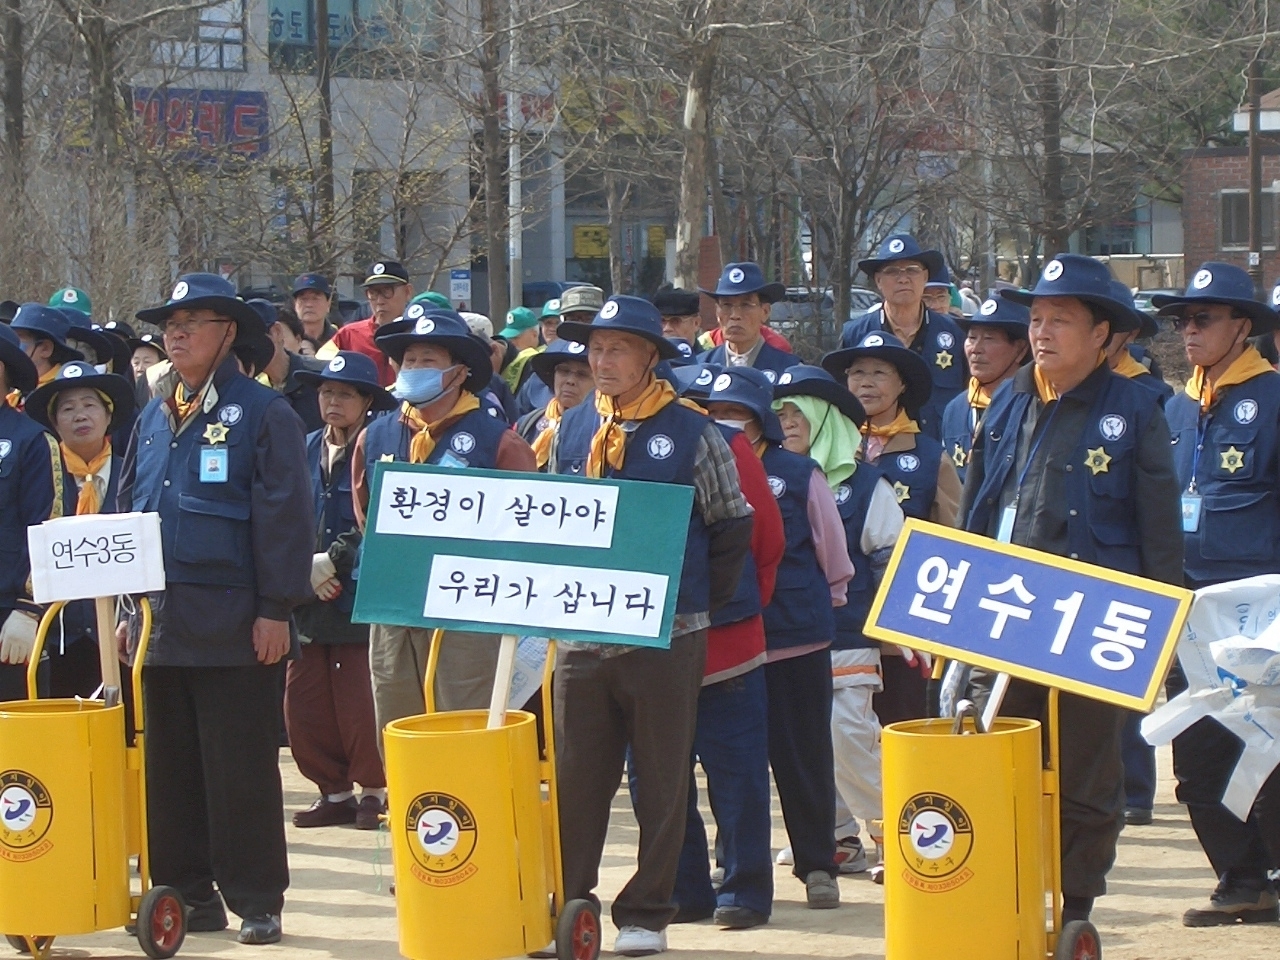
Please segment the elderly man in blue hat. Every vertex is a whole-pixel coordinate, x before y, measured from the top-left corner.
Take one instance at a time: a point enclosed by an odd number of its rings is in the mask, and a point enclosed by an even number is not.
[[[762,332],[769,318],[771,305],[783,299],[786,288],[780,283],[766,281],[759,266],[753,262],[729,263],[724,269],[714,290],[701,290],[715,300],[717,318],[724,341],[698,358],[704,362],[729,367],[743,366],[761,370],[772,384],[782,371],[800,362],[799,358],[768,343]]]
[[[281,809],[283,801],[279,769],[281,661],[298,650],[290,619],[293,609],[313,596],[310,584],[315,525],[302,422],[280,395],[242,374],[234,350],[265,335],[260,317],[221,276],[194,272],[180,277],[166,303],[138,312],[137,319],[161,326],[172,370],[156,381],[156,394],[139,417],[123,467],[118,500],[119,510],[160,513],[167,589],[150,597],[156,618],[144,676],[149,826],[152,882],[177,887],[191,909],[188,930],[216,931],[228,924],[224,904],[243,919],[238,939],[244,943],[275,943],[281,938],[281,912],[289,877]],[[136,614],[120,625],[120,641],[136,638],[141,620]]]
[[[967,393],[954,397],[944,410],[942,424],[942,447],[953,462],[962,484],[974,434],[996,390],[1014,375],[1027,358],[1029,351],[1027,335],[1030,317],[1027,307],[1002,297],[985,300],[973,316],[955,320],[965,332],[964,350],[970,373]]]
[[[15,400],[29,394],[37,386],[37,370],[18,337],[7,325],[0,325],[0,539],[4,552],[0,568],[0,701],[26,699],[26,666],[34,644],[41,608],[32,601],[29,584],[30,569],[26,528],[68,513],[68,491],[57,439],[34,420],[20,413]],[[47,687],[47,675],[40,680]]]
[[[971,450],[961,514],[966,529],[1000,540],[1167,583],[1182,583],[1182,559],[1178,492],[1168,427],[1154,392],[1110,371],[1103,348],[1114,333],[1132,330],[1138,322],[1128,307],[1114,298],[1108,268],[1090,257],[1061,253],[1046,264],[1037,285],[1030,291],[1003,290],[1001,296],[1029,306],[1032,361],[994,394]],[[1124,816],[1124,775],[1120,743],[1124,709],[1064,692],[1060,700],[1062,884],[1064,922],[1087,921],[1095,898],[1104,894]],[[1014,679],[1003,702],[1003,714],[1044,720],[1046,688]]]
[[[1182,502],[1186,586],[1196,588],[1255,575],[1280,573],[1280,378],[1247,339],[1274,331],[1280,324],[1278,313],[1254,299],[1253,281],[1240,267],[1209,261],[1196,270],[1183,295],[1152,297],[1159,314],[1172,317],[1194,372],[1183,390],[1166,403]],[[1230,925],[1239,922],[1274,922],[1280,914],[1275,885],[1267,871],[1280,868],[1280,773],[1273,773],[1260,792],[1250,817],[1242,822],[1220,802],[1242,746],[1240,740],[1212,718],[1203,718],[1174,740],[1174,771],[1178,780],[1177,797],[1187,806],[1198,837],[1219,881],[1206,906],[1186,910],[1182,922],[1188,926]],[[1170,695],[1185,689],[1185,680],[1178,674],[1170,679]]]
[[[881,243],[876,256],[859,261],[858,268],[870,277],[883,299],[880,305],[845,323],[841,335],[841,347],[855,348],[872,332],[891,334],[923,359],[932,380],[932,392],[918,411],[916,418],[923,434],[940,440],[942,415],[948,403],[963,390],[968,378],[967,364],[962,348],[963,332],[952,317],[928,308],[923,299],[930,276],[941,276],[946,269],[942,255],[937,250],[924,250],[911,234],[892,234]]]
[[[691,752],[711,613],[726,605],[734,595],[750,544],[752,523],[732,453],[720,429],[700,412],[680,403],[672,386],[653,372],[661,360],[674,358],[677,350],[663,337],[660,315],[650,302],[630,296],[609,297],[590,324],[566,320],[557,331],[561,339],[585,343],[595,385],[595,402],[581,404],[564,414],[550,453],[551,472],[595,478],[640,479],[692,487],[694,496],[671,646],[667,650],[569,643],[559,646],[555,686],[555,715],[565,891],[568,898],[594,898],[611,805],[629,742],[637,781],[635,808],[642,838],[636,873],[613,902],[613,920],[620,929],[614,952],[639,957],[666,950],[665,929],[678,911],[672,897],[684,834]]]

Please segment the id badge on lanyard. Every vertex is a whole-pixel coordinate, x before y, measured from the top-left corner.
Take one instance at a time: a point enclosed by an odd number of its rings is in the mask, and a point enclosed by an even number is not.
[[[228,468],[229,464],[228,451],[226,447],[206,446],[201,448],[200,453],[199,480],[203,483],[228,483]]]
[[[1202,498],[1198,493],[1187,491],[1181,497],[1182,523],[1182,532],[1187,533],[1197,533],[1199,527],[1202,509]]]
[[[1016,500],[1002,510],[996,537],[997,541],[1008,544],[1012,542],[1012,535],[1017,513],[1018,501]]]

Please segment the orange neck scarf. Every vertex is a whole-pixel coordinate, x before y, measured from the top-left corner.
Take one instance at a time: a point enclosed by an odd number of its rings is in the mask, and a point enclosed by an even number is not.
[[[868,436],[880,438],[885,442],[900,434],[917,434],[921,432],[917,423],[909,417],[904,409],[899,408],[897,415],[893,421],[883,426],[872,425],[869,420],[865,431]]]
[[[1274,370],[1253,346],[1249,345],[1228,367],[1215,383],[1209,383],[1204,368],[1197,366],[1185,387],[1185,393],[1193,399],[1199,401],[1201,412],[1211,408],[1226,388],[1243,383],[1263,373]]]
[[[100,453],[87,463],[65,444],[60,444],[62,458],[66,469],[75,479],[80,486],[76,510],[76,515],[98,514],[101,508],[101,497],[98,491],[96,481],[97,475],[110,460],[113,453],[109,438]]]
[[[201,405],[203,391],[198,390],[189,395],[183,382],[179,380],[172,397],[172,403],[178,424],[184,423]]]
[[[650,383],[635,400],[622,407],[618,406],[615,398],[596,393],[595,407],[602,420],[591,441],[586,471],[587,476],[597,478],[604,477],[608,469],[619,470],[623,467],[627,435],[622,426],[624,422],[642,421],[651,418],[677,399],[674,389],[668,382],[650,374]]]
[[[407,402],[402,403],[402,414],[418,431],[410,442],[410,463],[425,463],[436,447],[436,435],[443,430],[441,425],[448,421],[462,416],[481,407],[479,401],[474,394],[463,391],[451,410],[443,417],[432,423],[428,423],[420,414],[417,409]]]
[[[557,399],[553,397],[548,403],[543,413],[543,417],[548,421],[548,425],[534,440],[532,447],[536,457],[537,465],[540,470],[546,467],[549,460],[553,441],[563,414]]]
[[[970,377],[967,400],[971,408],[978,410],[986,410],[990,403],[990,388],[978,381],[976,377]]]

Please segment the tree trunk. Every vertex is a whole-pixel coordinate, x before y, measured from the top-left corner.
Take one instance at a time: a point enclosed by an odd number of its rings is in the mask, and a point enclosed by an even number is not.
[[[616,172],[608,171],[605,175],[606,198],[608,215],[610,276],[613,294],[628,293],[630,286],[627,279],[623,257],[623,218],[629,203],[633,185],[628,181],[625,186],[620,183],[620,177]]]
[[[714,233],[717,239],[722,266],[738,259],[733,248],[728,207],[724,193],[722,171],[715,137],[709,133],[707,138],[708,176],[712,205]],[[696,289],[696,285],[687,289]]]
[[[703,238],[709,170],[710,107],[715,66],[720,42],[718,33],[697,47],[695,64],[687,85],[684,118],[685,146],[681,170],[680,193],[676,224],[676,286],[689,290],[698,289],[698,265],[700,242]]]
[[[117,261],[120,256],[128,256],[126,204],[119,133],[121,104],[117,86],[116,37],[108,26],[106,17],[96,10],[83,18],[80,30],[84,41],[88,72],[92,153],[90,167],[88,227],[89,231],[88,282],[102,302],[113,304],[129,278],[123,274],[133,269],[133,265]]]
[[[505,239],[507,224],[504,177],[505,148],[501,126],[502,104],[500,88],[501,39],[498,0],[479,0],[482,40],[479,62],[482,84],[482,155],[485,203],[485,235],[488,267],[489,315],[494,320],[495,332],[500,329],[506,314],[510,308],[507,251]]]
[[[328,26],[329,12],[328,0],[315,0],[317,32],[316,43],[317,77],[320,111],[318,119],[319,147],[319,164],[313,184],[315,203],[311,236],[310,265],[312,269],[331,272],[336,248],[334,214],[335,199],[332,118],[331,72],[332,68]]]
[[[1060,49],[1057,0],[1041,0],[1041,26],[1043,33],[1039,62],[1040,80],[1038,92],[1041,113],[1044,160],[1042,187],[1045,255],[1050,257],[1068,249],[1069,241],[1063,180],[1065,167],[1061,140],[1062,108],[1060,84],[1057,73],[1059,67]]]
[[[21,248],[25,235],[24,196],[25,179],[24,160],[24,122],[25,106],[24,75],[25,57],[21,0],[6,0],[4,28],[4,65],[5,83],[3,97],[5,116],[5,146],[3,156],[3,194],[9,214],[9,226],[0,242],[0,283],[5,291],[21,288],[22,259]]]

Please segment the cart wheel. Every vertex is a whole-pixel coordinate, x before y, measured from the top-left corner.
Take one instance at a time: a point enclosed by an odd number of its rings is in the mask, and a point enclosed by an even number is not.
[[[1102,952],[1100,938],[1097,930],[1090,921],[1077,920],[1068,922],[1060,933],[1054,955],[1054,960],[1101,960]]]
[[[20,953],[29,955],[31,951],[25,938],[21,936],[13,935],[6,935],[5,938],[8,944]],[[43,952],[47,946],[51,943],[52,937],[33,937],[38,952]]]
[[[182,896],[176,889],[166,886],[158,886],[150,889],[142,899],[138,909],[136,928],[137,939],[143,951],[153,960],[167,960],[175,955],[183,944],[186,932],[186,908]]]
[[[577,899],[568,902],[560,913],[556,929],[557,960],[598,960],[601,948],[601,933],[599,908],[589,900]]]

